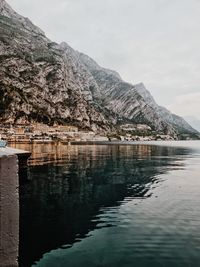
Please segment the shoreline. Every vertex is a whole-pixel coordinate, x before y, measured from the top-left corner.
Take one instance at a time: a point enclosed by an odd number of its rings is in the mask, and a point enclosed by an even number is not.
[[[192,142],[196,142],[200,141],[200,140],[155,140],[135,141],[95,141],[91,140],[85,141],[54,141],[50,140],[52,141],[45,141],[21,142],[8,142],[8,145],[9,149],[14,149],[13,145],[49,145],[47,144],[56,145],[64,145],[68,146],[75,145],[150,145],[169,144],[169,143],[173,144],[187,143]],[[22,151],[24,152],[28,153],[27,154],[31,152],[27,151]]]

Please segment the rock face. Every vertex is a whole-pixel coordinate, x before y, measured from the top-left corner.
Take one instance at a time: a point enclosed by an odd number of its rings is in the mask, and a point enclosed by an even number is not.
[[[55,122],[66,123],[70,122],[82,128],[89,128],[95,130],[108,130],[110,127],[99,107],[94,101],[98,94],[96,83],[91,75],[79,60],[78,54],[66,44],[59,45],[50,41],[44,34],[28,20],[18,15],[2,0],[1,0],[0,11],[0,79],[0,113],[1,121],[14,123],[22,120],[29,121],[41,121],[47,123],[53,123]]]
[[[109,110],[119,115],[119,119],[118,123],[122,122],[125,120],[127,120],[138,123],[144,123],[148,125],[155,130],[163,133],[172,135],[176,133],[197,133],[185,120],[178,116],[173,114],[165,108],[159,106],[155,101],[150,93],[145,87],[142,83],[135,85],[130,84],[123,81],[119,75],[119,74],[113,71],[102,68],[93,60],[84,54],[80,54],[82,60],[85,65],[90,71],[95,79],[99,87],[102,94],[101,98],[105,107]]]
[[[83,129],[90,129],[94,131],[110,131],[117,125],[125,122],[144,123],[148,125],[157,132],[174,135],[180,130],[180,124],[183,131],[195,132],[184,120],[159,107],[155,102],[150,94],[142,84],[134,85],[124,82],[116,72],[101,67],[89,57],[74,50],[65,43],[58,44],[51,42],[39,28],[32,24],[30,20],[19,15],[3,0],[0,0],[0,114],[0,118],[1,122],[6,122],[15,123],[23,121],[32,122],[37,121],[52,124],[55,122],[63,124],[69,123],[77,126]]]
[[[182,133],[197,133],[197,131],[195,130],[182,118],[181,117],[171,113],[170,111],[165,108],[158,105],[155,101],[150,93],[145,87],[142,83],[136,86],[139,93],[144,99],[148,104],[150,106],[154,109],[161,119],[172,126],[177,132]]]

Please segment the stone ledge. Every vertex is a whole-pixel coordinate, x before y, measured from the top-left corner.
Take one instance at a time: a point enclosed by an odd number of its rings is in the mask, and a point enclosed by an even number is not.
[[[0,157],[0,267],[14,267],[18,266],[17,259],[18,253],[19,231],[19,202],[18,187],[19,183],[18,174],[18,156],[10,154],[6,155],[1,152]]]

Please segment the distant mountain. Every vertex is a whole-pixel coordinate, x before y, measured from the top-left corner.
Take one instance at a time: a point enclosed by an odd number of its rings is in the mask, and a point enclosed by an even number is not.
[[[143,97],[148,104],[150,106],[157,112],[164,122],[168,123],[173,126],[174,130],[175,128],[177,132],[182,133],[188,133],[188,134],[198,132],[188,124],[188,122],[179,116],[175,115],[165,108],[158,105],[155,101],[150,93],[145,87],[142,83],[136,86],[138,91]]]
[[[200,120],[193,116],[185,116],[185,120],[195,129],[200,132]]]
[[[103,102],[104,107],[119,115],[120,119],[117,123],[122,123],[126,120],[138,123],[144,123],[148,125],[153,129],[167,134],[181,133],[190,134],[197,133],[197,131],[190,126],[184,119],[172,113],[165,108],[158,105],[150,93],[145,87],[143,83],[135,85],[130,84],[123,81],[118,73],[109,70],[101,67],[92,59],[87,56],[83,54],[80,54],[81,60],[89,70],[95,79],[100,89],[101,94],[102,94],[101,98]]]
[[[102,132],[114,131],[120,125],[124,123],[137,123],[146,124],[151,127],[153,131],[174,136],[181,133],[192,134],[198,133],[192,127],[181,118],[158,106],[151,95],[146,89],[143,84],[133,85],[122,80],[120,76],[117,72],[100,67],[96,62],[89,57],[75,50],[65,43],[58,44],[50,40],[45,36],[44,32],[37,27],[28,19],[21,16],[14,11],[4,0],[0,0],[0,123],[41,122],[48,124],[52,124],[56,122],[62,124],[72,124],[77,126],[81,129],[92,130],[96,132]]]

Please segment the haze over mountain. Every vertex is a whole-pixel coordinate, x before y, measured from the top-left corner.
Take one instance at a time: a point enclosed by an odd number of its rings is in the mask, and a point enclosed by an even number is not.
[[[172,136],[179,134],[196,134],[197,132],[181,118],[172,114],[167,110],[158,106],[151,95],[142,84],[133,85],[122,80],[119,74],[114,71],[100,67],[94,60],[70,47],[67,43],[58,44],[50,40],[45,36],[44,32],[37,27],[27,18],[25,18],[16,13],[4,0],[0,0],[0,105],[0,116],[1,122],[15,123],[24,122],[41,122],[49,124],[57,123],[66,124],[68,123],[76,125],[81,129],[89,129],[96,132],[113,130],[123,123],[136,123],[147,124],[153,130],[159,133],[168,134]]]
[[[195,129],[200,132],[200,120],[193,116],[185,116],[185,120]]]

